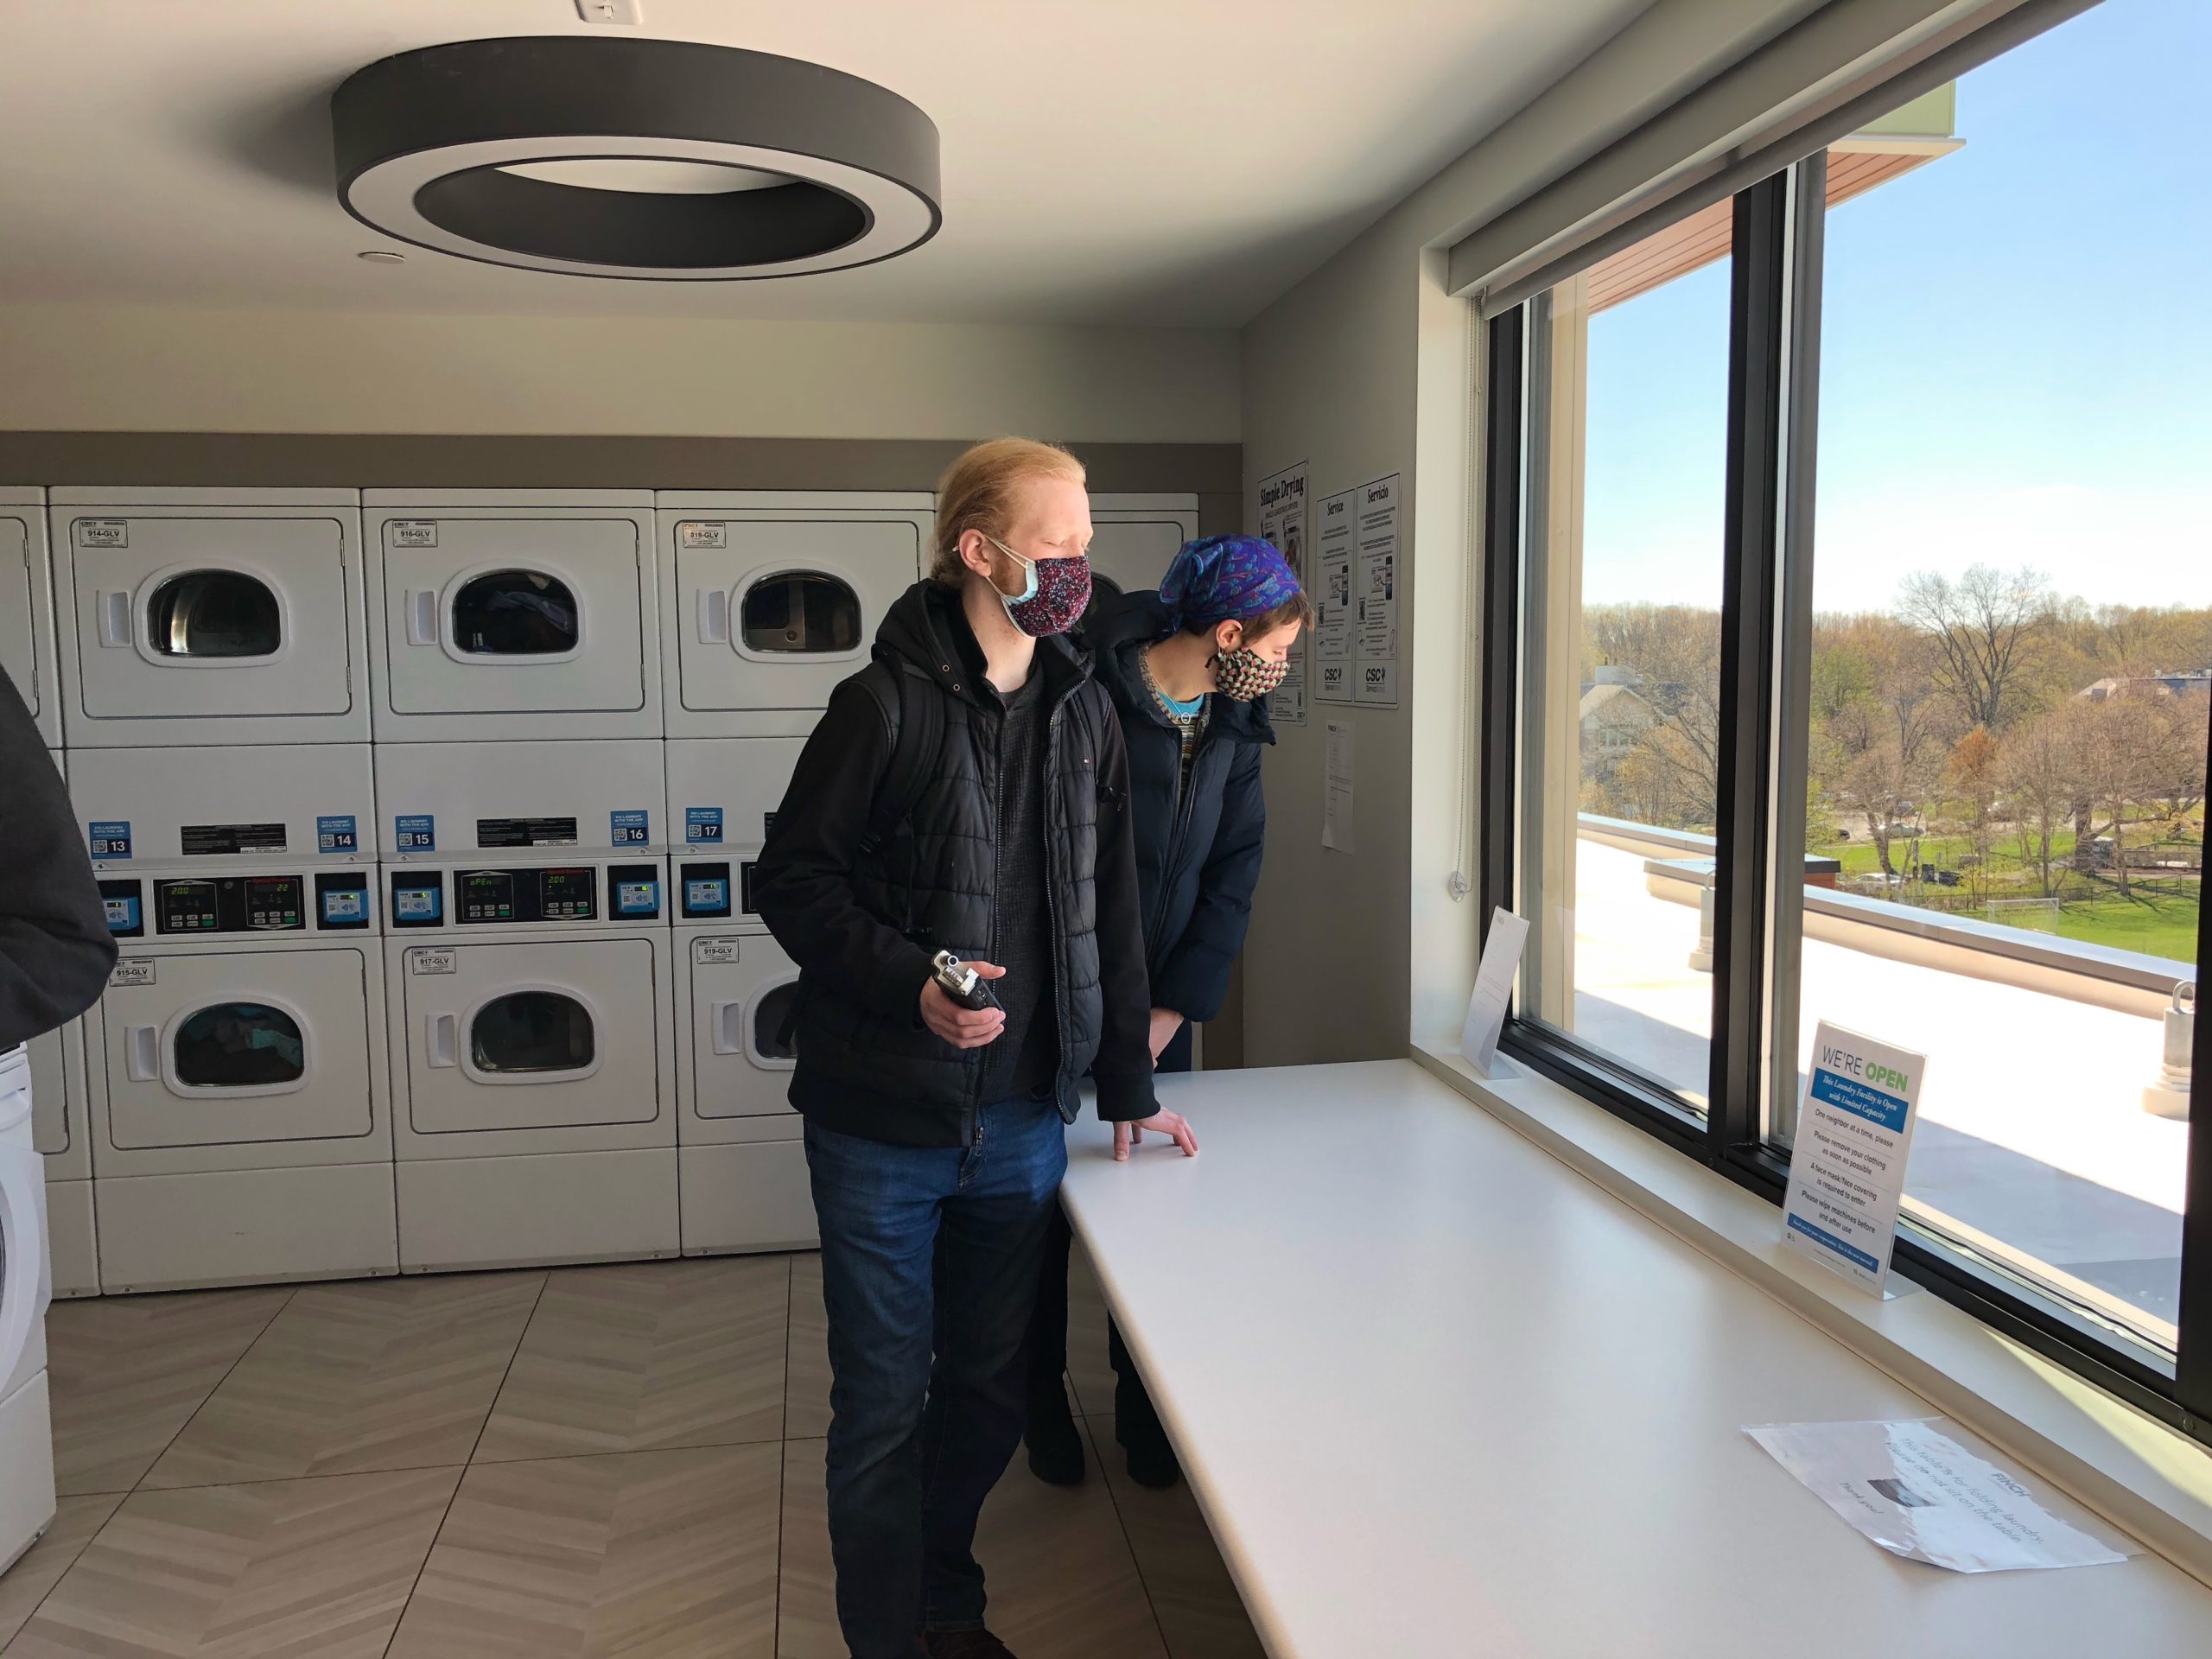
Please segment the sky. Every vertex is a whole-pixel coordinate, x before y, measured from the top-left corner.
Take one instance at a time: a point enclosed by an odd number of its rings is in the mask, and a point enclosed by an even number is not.
[[[2042,569],[2057,591],[2097,603],[2212,606],[2212,190],[2192,117],[2212,69],[2212,0],[2110,0],[1971,73],[1958,84],[1956,130],[1965,147],[1833,210],[1827,224],[1815,592],[1821,611],[1888,608],[1907,575],[1930,569],[1953,577],[1975,562]],[[1725,260],[1599,315],[1591,322],[1585,601],[1719,604],[1729,272]]]

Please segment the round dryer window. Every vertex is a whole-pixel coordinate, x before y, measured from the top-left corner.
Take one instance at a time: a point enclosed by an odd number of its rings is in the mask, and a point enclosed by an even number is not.
[[[488,1074],[543,1073],[589,1069],[595,1062],[595,1038],[590,1014],[578,1001],[557,992],[532,990],[510,993],[494,999],[478,1011],[470,1023],[471,1058],[477,1070]]]
[[[147,640],[154,651],[164,656],[198,658],[253,658],[276,655],[282,643],[281,610],[275,593],[257,577],[234,569],[201,569],[169,575],[156,586],[147,601]]]
[[[754,583],[744,594],[741,609],[742,639],[747,650],[760,653],[843,654],[855,650],[861,643],[861,612],[859,597],[846,582],[819,572],[788,571],[769,575]]]
[[[578,603],[568,583],[545,572],[513,569],[483,573],[462,583],[453,598],[451,638],[460,651],[472,655],[507,656],[564,655],[576,651],[580,635]]]
[[[283,1011],[257,1003],[238,1001],[201,1007],[177,1027],[171,1047],[176,1082],[186,1087],[214,1090],[264,1089],[299,1082],[305,1074],[305,1044],[299,1024]]]
[[[796,980],[772,986],[757,998],[753,1011],[753,1056],[755,1059],[766,1062],[787,1063],[795,1059],[795,1050],[787,1034],[792,1025],[798,990]]]

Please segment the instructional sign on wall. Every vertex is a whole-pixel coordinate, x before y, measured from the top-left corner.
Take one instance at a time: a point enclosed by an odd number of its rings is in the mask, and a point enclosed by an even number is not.
[[[1314,632],[1315,699],[1326,703],[1352,703],[1357,611],[1352,594],[1358,491],[1346,491],[1321,501],[1315,535],[1314,579],[1308,591],[1318,613]]]
[[[1823,1021],[1817,1027],[1799,1113],[1784,1207],[1783,1242],[1878,1295],[1885,1290],[1926,1058]]]
[[[1303,586],[1309,586],[1306,561],[1308,529],[1306,463],[1302,461],[1261,481],[1259,537],[1278,548]],[[1309,641],[1302,635],[1290,650],[1287,676],[1269,700],[1271,717],[1275,723],[1304,727],[1307,719]]]
[[[1352,595],[1356,609],[1353,701],[1360,704],[1396,708],[1398,703],[1399,607],[1401,503],[1401,480],[1396,474],[1363,485],[1357,493],[1356,555]]]
[[[1348,721],[1332,720],[1326,722],[1325,752],[1325,816],[1321,839],[1325,849],[1349,854],[1355,851],[1356,756],[1356,728]]]

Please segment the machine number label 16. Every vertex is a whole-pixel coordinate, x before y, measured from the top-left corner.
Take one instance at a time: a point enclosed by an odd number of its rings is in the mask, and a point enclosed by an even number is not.
[[[650,843],[649,813],[643,810],[614,810],[611,815],[611,842],[615,846],[643,846]]]

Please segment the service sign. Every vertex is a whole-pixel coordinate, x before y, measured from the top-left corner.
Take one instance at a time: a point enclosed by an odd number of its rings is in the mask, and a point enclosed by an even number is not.
[[[1783,1242],[1879,1296],[1885,1291],[1926,1063],[1923,1057],[1822,1021],[1817,1028],[1800,1107],[1784,1210]]]

